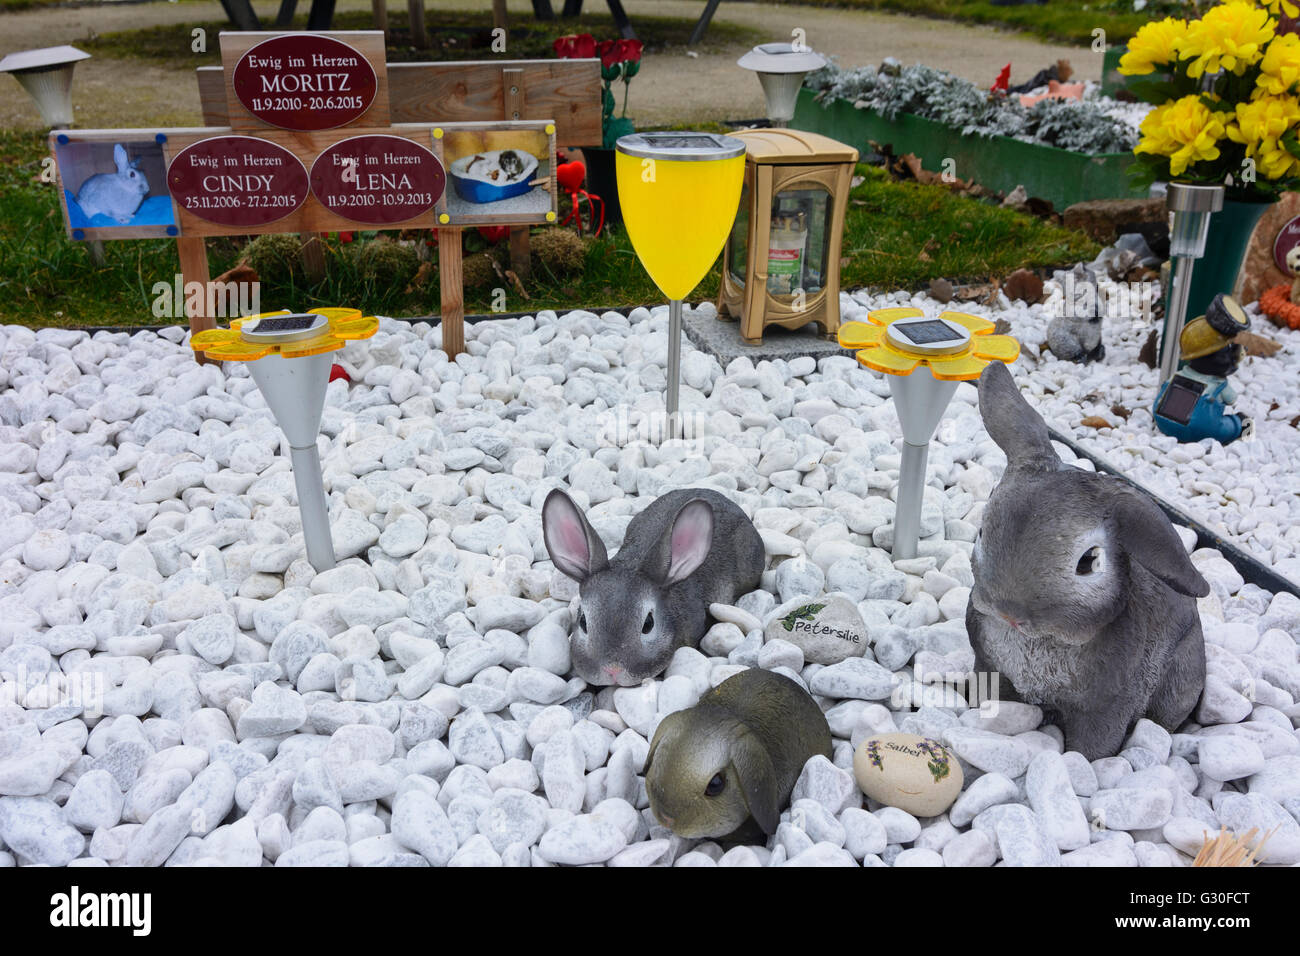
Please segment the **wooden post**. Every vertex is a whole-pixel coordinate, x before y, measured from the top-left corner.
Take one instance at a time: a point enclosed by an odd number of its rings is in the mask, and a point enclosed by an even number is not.
[[[177,237],[177,242],[182,280],[182,290],[190,282],[199,282],[206,292],[210,278],[205,242],[202,237]],[[187,301],[186,312],[191,332],[195,333],[215,327],[215,319],[204,314],[207,295],[200,297],[201,303],[195,312],[191,310]],[[202,353],[195,353],[195,360],[201,364],[215,364]]]
[[[429,44],[426,29],[425,13],[423,4],[423,0],[408,0],[408,7],[409,23],[413,46],[419,49],[427,48]]]
[[[524,87],[524,70],[517,68],[503,68],[502,75],[504,120],[520,120],[524,118],[526,110]],[[528,279],[531,269],[529,231],[529,226],[511,226],[509,235],[511,268],[521,280]],[[552,166],[555,161],[553,156],[551,160]]]
[[[493,0],[492,4],[493,10],[493,24],[494,28],[508,29],[508,17],[507,4],[506,0]]]
[[[388,37],[388,27],[387,4],[386,0],[371,0],[374,25],[374,29],[384,31],[386,42]]]
[[[530,226],[511,226],[509,236],[511,268],[521,280],[529,279],[531,271],[530,246],[529,236],[530,232]]]
[[[318,282],[324,278],[326,271],[325,248],[320,235],[313,232],[300,232],[301,250],[301,256],[305,274],[312,282]]]
[[[462,264],[461,229],[457,227],[442,227],[437,230],[438,242],[443,350],[453,359],[464,350],[464,306]]]

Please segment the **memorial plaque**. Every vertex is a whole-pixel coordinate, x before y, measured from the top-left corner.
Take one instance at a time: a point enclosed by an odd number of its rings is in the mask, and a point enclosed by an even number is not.
[[[232,72],[232,88],[240,103],[252,114],[266,123],[288,130],[304,131],[333,129],[354,121],[365,113],[375,100],[378,88],[377,74],[371,63],[351,45],[325,35],[292,34],[269,38],[242,54]]]
[[[326,210],[349,220],[368,225],[389,225],[406,221],[429,211],[442,195],[447,180],[443,167],[431,150],[411,140],[397,136],[377,134],[347,138],[323,150],[312,165],[310,180],[312,192]]]
[[[167,169],[168,192],[179,207],[207,222],[230,227],[261,227],[290,215],[302,205],[309,191],[307,172],[302,162],[290,151],[276,144],[253,137],[229,135],[209,138],[190,145],[177,154]]]

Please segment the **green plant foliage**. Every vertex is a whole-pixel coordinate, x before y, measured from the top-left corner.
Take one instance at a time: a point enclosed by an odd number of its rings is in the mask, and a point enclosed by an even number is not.
[[[269,234],[255,237],[244,247],[242,255],[257,273],[260,281],[271,283],[289,283],[300,279],[303,271],[300,237],[290,234]]]

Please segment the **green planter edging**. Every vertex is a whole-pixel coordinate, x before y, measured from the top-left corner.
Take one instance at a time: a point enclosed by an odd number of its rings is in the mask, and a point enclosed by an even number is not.
[[[904,112],[891,122],[873,111],[856,109],[848,100],[836,99],[826,108],[805,88],[800,91],[791,127],[822,134],[855,147],[865,155],[871,152],[870,141],[891,144],[896,154],[911,153],[920,158],[925,169],[936,172],[950,171],[960,179],[973,180],[997,192],[1008,192],[1022,184],[1030,195],[1051,201],[1058,211],[1083,200],[1147,197],[1147,189],[1134,187],[1125,173],[1135,157],[1130,153],[1088,155],[1000,136],[985,138],[967,135],[937,122]],[[945,159],[954,162],[945,170]]]

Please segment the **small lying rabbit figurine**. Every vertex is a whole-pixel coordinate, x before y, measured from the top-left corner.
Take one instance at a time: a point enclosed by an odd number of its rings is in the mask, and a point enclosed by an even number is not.
[[[703,696],[694,707],[669,714],[661,721],[653,736],[644,770],[649,806],[662,824],[683,837],[747,838],[753,827],[747,825],[750,817],[767,836],[775,832],[781,813],[806,762],[815,755],[832,756],[831,734],[826,718],[813,699],[797,683],[777,673],[751,668],[734,675]]]
[[[562,490],[554,489],[545,500],[542,517],[545,545],[557,569],[580,583],[580,609],[570,647],[574,671],[590,684],[633,686],[664,671],[678,646],[697,644],[707,628],[710,603],[729,603],[757,587],[765,564],[765,550],[759,534],[742,510],[719,492],[705,489],[678,489],[659,498],[629,522],[621,550],[609,561],[605,548],[579,508]]]
[[[1205,681],[1205,647],[1195,599],[1210,593],[1167,518],[1149,498],[1113,478],[1064,465],[1053,450],[1044,420],[1029,407],[1003,363],[990,363],[979,379],[979,406],[988,433],[1008,457],[1007,469],[988,501],[972,557],[974,583],[965,619],[976,657],[975,672],[1000,672],[1006,698],[1042,705],[1061,726],[1067,746],[1091,760],[1116,754],[1133,722],[1145,715],[1172,732],[1185,720],[1198,701]]]
[[[141,158],[128,161],[126,152],[121,144],[114,144],[115,173],[104,173],[93,175],[84,181],[76,197],[76,202],[88,219],[101,213],[123,224],[130,223],[149,191],[150,187],[145,176],[139,169]]]

